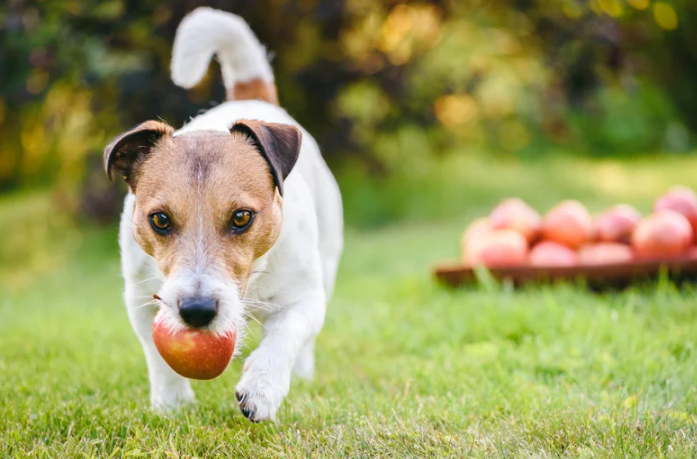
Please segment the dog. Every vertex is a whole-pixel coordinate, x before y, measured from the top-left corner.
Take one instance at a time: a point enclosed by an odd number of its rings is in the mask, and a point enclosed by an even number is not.
[[[144,352],[149,374],[151,404],[155,409],[169,411],[195,399],[189,380],[176,374],[162,359],[153,343],[152,324],[158,309],[170,329],[198,328],[221,334],[236,329],[236,354],[240,349],[248,319],[263,321],[263,335],[258,347],[247,357],[235,393],[241,412],[251,421],[273,420],[289,390],[292,375],[310,380],[314,372],[314,341],[324,322],[327,301],[332,295],[343,245],[343,219],[341,193],[313,138],[279,106],[273,74],[264,48],[244,20],[234,14],[200,7],[185,17],[178,27],[172,52],[171,75],[174,84],[189,89],[202,79],[214,54],[220,63],[228,101],[192,119],[178,131],[163,121],[147,121],[115,138],[103,151],[107,176],[122,175],[128,186],[119,232],[127,314]]]

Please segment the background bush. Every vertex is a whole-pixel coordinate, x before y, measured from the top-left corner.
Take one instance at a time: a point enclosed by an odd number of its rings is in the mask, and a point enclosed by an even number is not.
[[[118,209],[118,196],[100,173],[100,157],[103,146],[120,131],[147,119],[160,117],[176,126],[225,99],[218,68],[213,64],[204,82],[189,92],[172,85],[168,73],[171,46],[178,23],[187,12],[204,4],[242,14],[274,56],[273,62],[282,105],[316,137],[349,198],[347,206],[348,217],[366,215],[365,222],[378,223],[401,217],[400,205],[389,197],[417,191],[414,187],[436,181],[453,156],[481,155],[528,160],[554,153],[611,157],[663,152],[682,153],[692,149],[697,121],[697,4],[688,1],[604,0],[430,1],[316,0],[157,1],[11,0],[0,5],[0,190],[37,187],[55,189],[61,205],[97,218],[109,219]]]

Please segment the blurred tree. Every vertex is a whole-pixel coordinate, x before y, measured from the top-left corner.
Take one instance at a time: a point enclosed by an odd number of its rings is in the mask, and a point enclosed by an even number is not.
[[[373,174],[424,174],[439,155],[469,147],[506,154],[535,153],[553,145],[588,154],[635,154],[657,149],[685,150],[690,144],[690,130],[697,128],[697,90],[691,86],[697,75],[695,49],[697,5],[685,0],[549,0],[483,1],[427,0],[416,2],[397,0],[185,0],[165,3],[152,0],[43,0],[9,0],[0,6],[0,189],[54,184],[73,193],[100,171],[86,157],[97,154],[112,135],[143,120],[161,117],[175,126],[184,123],[190,116],[225,100],[218,69],[213,65],[204,82],[189,92],[172,85],[168,73],[171,46],[178,23],[187,12],[202,4],[241,14],[271,51],[282,105],[316,136],[330,162]]]

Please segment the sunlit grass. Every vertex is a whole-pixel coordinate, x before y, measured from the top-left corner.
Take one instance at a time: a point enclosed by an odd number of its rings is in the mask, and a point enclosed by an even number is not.
[[[84,228],[57,236],[56,249],[64,253],[60,267],[25,271],[32,280],[24,285],[10,285],[6,278],[0,281],[0,457],[323,457],[502,457],[538,456],[607,457],[642,456],[693,457],[697,452],[697,350],[697,297],[692,287],[679,290],[669,284],[642,285],[622,293],[591,294],[572,284],[515,291],[497,285],[455,291],[433,284],[428,268],[440,259],[457,257],[457,239],[464,224],[501,196],[519,193],[542,208],[560,197],[582,197],[596,210],[623,195],[647,211],[654,193],[674,182],[689,183],[688,159],[680,165],[643,162],[607,174],[651,174],[656,184],[627,184],[637,192],[610,191],[588,174],[607,166],[583,161],[561,161],[544,167],[494,164],[473,169],[460,188],[451,188],[451,216],[406,213],[411,222],[368,231],[349,230],[339,282],[318,345],[316,381],[294,385],[276,424],[248,424],[234,405],[234,386],[242,368],[239,360],[217,381],[194,383],[199,403],[169,418],[148,411],[147,375],[143,356],[123,310],[115,229]],[[565,169],[575,180],[556,175]],[[416,209],[413,203],[402,203],[404,209]],[[249,344],[259,339],[256,327]],[[420,194],[412,189],[414,200],[421,202]],[[480,176],[488,170],[496,180]],[[6,206],[0,209],[0,221],[6,214]]]
[[[525,161],[514,158],[504,161],[477,155],[456,155],[444,157],[441,161],[422,164],[412,161],[405,161],[404,169],[383,180],[365,180],[365,176],[351,168],[341,171],[340,176],[348,220],[355,225],[366,227],[399,219],[420,219],[426,217],[433,219],[450,219],[461,216],[468,217],[477,212],[486,213],[502,196],[515,195],[524,198],[543,211],[562,199],[577,198],[587,203],[592,211],[599,211],[611,203],[624,202],[635,205],[647,213],[655,197],[674,184],[682,184],[697,189],[697,156],[678,156],[670,155],[621,161],[615,159],[595,160],[583,158],[570,159],[567,155],[554,156],[548,153],[541,157]]]

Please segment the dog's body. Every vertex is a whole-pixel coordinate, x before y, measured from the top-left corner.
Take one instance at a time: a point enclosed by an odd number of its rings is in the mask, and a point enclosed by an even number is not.
[[[202,8],[185,18],[176,36],[172,67],[173,80],[183,86],[192,86],[202,77],[213,52],[219,57],[229,98],[262,99],[229,101],[192,120],[176,133],[163,123],[148,122],[116,139],[105,151],[107,171],[117,170],[126,178],[131,191],[126,199],[119,232],[126,303],[130,320],[144,350],[150,377],[152,406],[166,410],[194,398],[188,380],[176,374],[161,358],[152,341],[152,321],[159,307],[165,312],[171,329],[183,328],[193,323],[182,311],[195,299],[194,313],[205,312],[204,299],[214,302],[213,318],[199,323],[216,333],[236,328],[239,349],[247,317],[264,320],[262,341],[245,362],[243,375],[235,390],[242,412],[253,421],[272,419],[289,390],[291,374],[310,379],[314,370],[314,340],[324,321],[326,303],[332,292],[342,247],[342,210],[340,192],[314,141],[285,111],[275,105],[275,85],[262,49],[243,21],[230,14]],[[236,225],[232,231],[227,220],[231,214]],[[155,294],[157,301],[147,302]]]

